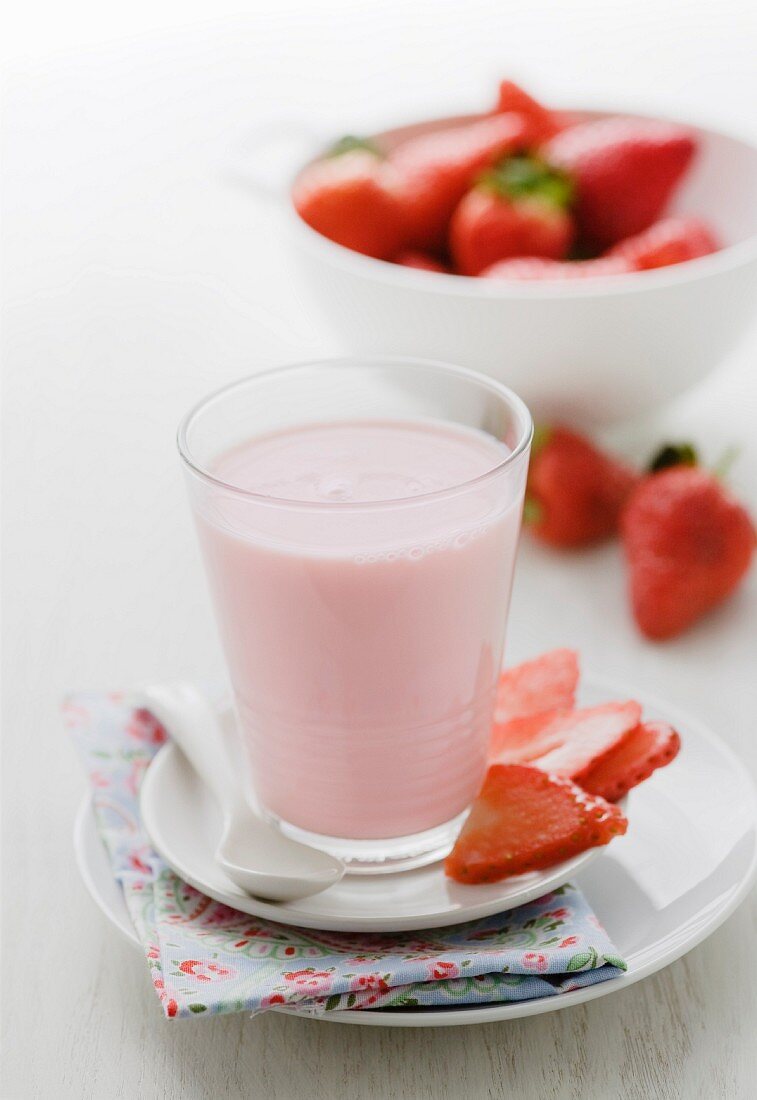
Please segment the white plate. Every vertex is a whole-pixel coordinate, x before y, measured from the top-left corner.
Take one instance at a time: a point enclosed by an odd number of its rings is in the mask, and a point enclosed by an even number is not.
[[[537,1014],[574,1005],[624,988],[666,966],[702,941],[732,913],[749,891],[757,870],[757,802],[753,785],[740,762],[720,739],[693,719],[636,692],[606,684],[581,694],[585,698],[637,697],[643,703],[647,716],[669,721],[681,731],[684,747],[678,759],[635,791],[628,835],[613,841],[601,858],[572,879],[582,888],[630,969],[624,976],[577,991],[535,1001],[454,1008],[424,1008],[405,1011],[331,1012],[323,1019],[370,1026],[439,1026],[485,1022]],[[80,870],[90,893],[106,915],[133,943],[137,942],[121,893],[113,880],[88,798],[79,810],[74,841]]]

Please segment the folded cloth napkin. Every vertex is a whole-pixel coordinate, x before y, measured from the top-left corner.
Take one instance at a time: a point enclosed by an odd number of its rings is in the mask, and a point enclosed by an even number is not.
[[[64,705],[64,718],[84,761],[93,791],[93,802],[99,830],[150,967],[152,981],[167,1018],[245,1011],[255,1013],[283,1004],[314,1015],[341,1009],[384,1009],[516,1001],[556,995],[618,976],[627,968],[579,890],[567,884],[528,905],[490,917],[446,928],[387,934],[312,931],[253,917],[211,900],[178,878],[151,847],[139,817],[138,790],[147,767],[167,736],[151,713],[133,706],[124,695],[113,693],[72,695]]]

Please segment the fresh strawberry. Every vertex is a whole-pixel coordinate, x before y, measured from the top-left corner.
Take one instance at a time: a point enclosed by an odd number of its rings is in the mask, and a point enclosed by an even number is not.
[[[449,269],[436,258],[430,254],[415,250],[404,250],[394,258],[394,262],[399,265],[416,269],[441,273],[449,273]]]
[[[622,507],[637,480],[635,472],[616,458],[599,450],[587,438],[558,425],[551,429],[541,429],[534,440],[528,477],[525,519],[533,533],[543,541],[557,547],[578,547],[601,541],[616,533]]]
[[[609,801],[617,801],[631,789],[645,780],[657,769],[665,766],[675,758],[680,748],[680,737],[672,727],[662,722],[643,722],[600,759],[571,776],[582,788]]]
[[[571,261],[562,261],[536,257],[521,257],[497,262],[480,273],[484,278],[538,281],[568,280],[603,277],[620,274],[628,274],[636,269],[622,256],[604,256],[594,259]]]
[[[494,717],[495,721],[501,724],[513,718],[573,707],[579,675],[578,658],[576,651],[568,649],[558,649],[508,669],[501,674],[498,686]]]
[[[577,199],[576,216],[582,236],[595,249],[602,250],[647,228],[659,218],[690,164],[696,149],[694,137],[687,128],[661,121],[613,117],[583,123],[561,132],[548,142],[542,151],[548,162],[571,174],[576,185]]]
[[[445,861],[446,874],[458,882],[467,884],[493,882],[512,876],[543,869],[575,856],[590,848],[603,845],[626,831],[627,821],[619,809],[601,798],[588,794],[570,780],[548,775],[538,769],[517,765],[495,765],[490,767],[480,791],[452,851]]]
[[[525,120],[527,127],[527,142],[530,147],[537,147],[551,138],[561,130],[562,126],[557,115],[545,107],[527,93],[517,84],[509,80],[500,82],[496,112],[515,112]]]
[[[719,249],[720,245],[710,228],[703,222],[695,218],[671,217],[655,223],[643,232],[618,243],[609,251],[608,256],[625,258],[636,270],[646,270],[673,265],[713,253]]]
[[[629,569],[631,605],[636,622],[643,634],[654,640],[669,639],[681,633],[734,592],[749,569],[755,545],[755,531],[748,513],[714,474],[692,465],[669,465],[666,458],[663,468],[642,480],[629,499],[622,518],[622,535]]]
[[[405,224],[405,246],[435,253],[444,249],[449,221],[455,208],[481,172],[523,145],[527,129],[523,119],[515,112],[491,116],[453,128],[426,133],[403,142],[390,155],[389,161],[401,180],[401,195]]]
[[[455,210],[450,223],[449,244],[456,269],[463,275],[476,275],[499,260],[516,256],[541,256],[556,259],[566,256],[573,238],[573,221],[567,208],[571,197],[571,186],[568,179],[534,158],[519,156],[507,159],[495,169],[484,174],[476,186],[466,194]]]
[[[514,718],[504,723],[494,723],[490,745],[490,761],[497,763],[533,763],[546,770],[571,776],[580,768],[586,767],[633,730],[641,718],[641,709],[638,703],[630,700],[622,703],[613,702],[593,707],[574,710],[560,710]]]
[[[292,195],[295,208],[302,219],[316,231],[343,246],[375,258],[388,259],[397,253],[403,241],[403,214],[397,191],[397,181],[390,166],[369,146],[363,146],[352,139],[343,139],[334,149],[333,154],[311,164],[299,176],[294,186]]]
[[[629,701],[624,703],[610,703],[573,712],[573,725],[564,725],[562,732],[563,742],[532,761],[534,765],[551,774],[562,775],[580,782],[579,777],[584,771],[605,759],[607,755],[621,745],[637,726],[641,718],[641,709],[638,703]]]

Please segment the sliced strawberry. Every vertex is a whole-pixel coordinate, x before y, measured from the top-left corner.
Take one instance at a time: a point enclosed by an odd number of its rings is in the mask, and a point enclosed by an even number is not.
[[[535,659],[527,661],[504,671],[500,677],[494,716],[496,722],[503,723],[513,718],[559,709],[573,708],[579,675],[578,656],[575,650],[561,648],[544,654]]]
[[[465,884],[492,882],[508,877],[549,867],[593,847],[607,844],[613,837],[626,832],[627,821],[619,809],[601,798],[590,795],[570,780],[548,775],[536,768],[517,765],[493,765],[488,771],[484,783],[452,851],[445,861],[446,875]]]
[[[564,743],[532,761],[534,765],[551,774],[566,776],[579,782],[579,776],[588,769],[604,760],[607,755],[623,744],[637,726],[641,718],[641,708],[637,703],[630,701],[622,704],[612,703],[573,713],[574,724],[565,731]]]
[[[593,707],[568,711],[561,710],[512,719],[506,723],[493,725],[489,759],[496,763],[523,763],[532,762],[544,770],[572,776],[600,757],[638,725],[642,710],[637,702],[628,701],[621,703],[612,702]]]
[[[616,801],[632,788],[647,779],[655,770],[668,764],[675,758],[680,748],[680,737],[672,727],[662,722],[645,722],[639,724],[631,733],[601,758],[584,770],[580,770],[571,777],[589,793],[600,796],[610,801]]]

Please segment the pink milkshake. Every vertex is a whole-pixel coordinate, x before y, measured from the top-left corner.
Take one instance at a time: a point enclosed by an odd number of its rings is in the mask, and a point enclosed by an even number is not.
[[[242,735],[260,804],[283,825],[325,838],[371,843],[415,836],[454,821],[468,807],[482,780],[518,537],[526,465],[522,452],[513,459],[515,435],[501,439],[475,425],[418,415],[408,418],[306,420],[240,439],[208,460],[204,480],[192,487],[195,514],[235,696]]]

